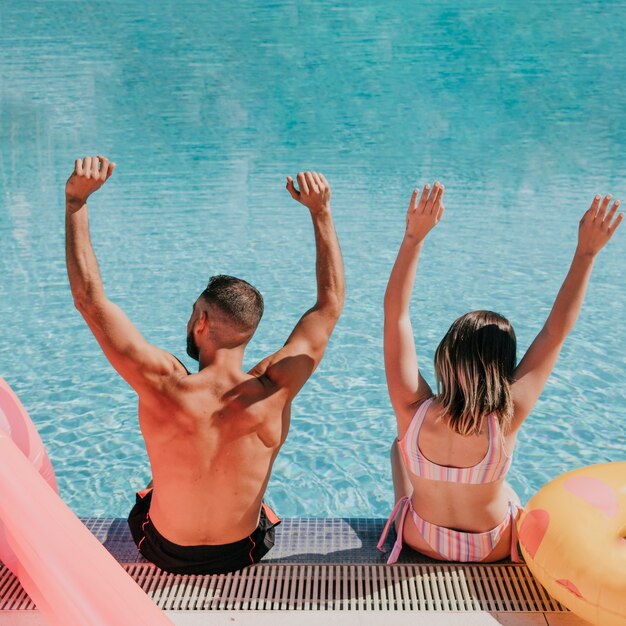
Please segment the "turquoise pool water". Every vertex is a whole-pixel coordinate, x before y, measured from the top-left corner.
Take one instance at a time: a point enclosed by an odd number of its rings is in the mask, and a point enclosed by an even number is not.
[[[183,357],[189,308],[211,274],[228,272],[252,281],[266,296],[266,315],[249,350],[247,365],[278,348],[314,297],[313,240],[307,214],[283,190],[284,176],[304,168],[320,168],[332,183],[336,223],[345,259],[348,287],[346,308],[322,365],[295,402],[291,433],[277,461],[267,496],[283,516],[385,516],[393,500],[387,451],[395,430],[382,367],[382,296],[403,229],[404,213],[413,186],[438,177],[447,186],[446,218],[426,245],[412,312],[420,360],[431,382],[433,349],[453,319],[472,308],[491,308],[511,317],[523,351],[542,325],[573,253],[578,220],[596,191],[626,198],[626,45],[623,35],[626,1],[489,2],[483,1],[363,3],[287,0],[216,2],[89,3],[60,1],[4,2],[0,11],[0,372],[19,394],[38,425],[56,467],[63,496],[79,515],[126,515],[134,491],[150,478],[136,417],[135,395],[112,371],[71,302],[64,266],[63,187],[76,157],[101,151],[117,161],[118,171],[92,203],[92,235],[108,293],[127,313],[149,340]],[[584,464],[625,459],[626,297],[624,271],[626,231],[624,226],[599,259],[580,321],[566,345],[551,380],[521,434],[510,478],[524,500],[554,475]]]

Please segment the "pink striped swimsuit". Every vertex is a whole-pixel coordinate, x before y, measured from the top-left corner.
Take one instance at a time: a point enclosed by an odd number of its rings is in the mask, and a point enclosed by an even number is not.
[[[517,503],[510,501],[507,516],[499,525],[489,531],[478,533],[460,531],[439,526],[421,518],[415,511],[410,497],[405,496],[397,502],[382,533],[378,546],[382,552],[385,540],[391,525],[400,509],[401,513],[396,540],[387,563],[395,563],[402,548],[403,529],[406,516],[410,509],[416,527],[429,546],[446,560],[466,562],[481,561],[491,552],[510,523],[512,528],[511,555],[513,561],[519,561],[515,528],[515,521],[518,509]],[[416,412],[407,431],[402,439],[397,442],[407,469],[417,476],[431,480],[475,484],[494,482],[505,476],[513,458],[506,453],[502,433],[498,421],[491,413],[488,417],[489,445],[485,456],[477,465],[462,468],[439,465],[427,459],[421,452],[418,445],[419,433],[428,409],[434,398],[430,398],[422,403]]]

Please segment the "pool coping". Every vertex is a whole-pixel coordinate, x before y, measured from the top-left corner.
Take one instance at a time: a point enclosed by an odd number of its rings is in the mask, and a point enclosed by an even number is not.
[[[385,524],[386,520],[381,518],[346,518],[285,518],[276,528],[275,545],[263,559],[261,563],[319,564],[323,563],[346,564],[384,564],[389,554],[378,550],[376,546]],[[122,518],[82,518],[81,520],[96,537],[120,563],[147,563],[146,559],[139,553],[131,536],[126,519]],[[437,563],[439,562],[406,548],[400,556],[398,563]],[[395,534],[392,529],[385,546],[390,551]]]

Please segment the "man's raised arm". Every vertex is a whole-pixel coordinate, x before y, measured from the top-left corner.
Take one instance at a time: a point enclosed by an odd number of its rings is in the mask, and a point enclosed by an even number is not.
[[[345,302],[345,283],[342,258],[330,208],[331,191],[327,180],[320,172],[306,172],[297,174],[298,190],[291,177],[287,177],[287,189],[293,198],[309,209],[313,223],[316,246],[317,299],[315,305],[302,316],[282,349],[265,359],[250,372],[257,375],[263,374],[279,387],[287,388],[291,397],[295,396],[320,362]]]
[[[70,286],[75,305],[86,321],[108,359],[121,376],[137,391],[147,388],[160,388],[167,376],[182,367],[171,355],[153,346],[146,341],[120,308],[106,298],[98,265],[91,243],[89,231],[87,198],[105,183],[114,171],[115,165],[103,157],[87,157],[76,161],[74,170],[66,184],[66,261]]]

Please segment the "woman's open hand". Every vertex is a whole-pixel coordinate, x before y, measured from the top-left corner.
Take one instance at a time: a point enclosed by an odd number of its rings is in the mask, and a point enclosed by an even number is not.
[[[596,195],[590,207],[583,216],[579,224],[578,242],[577,253],[584,255],[588,255],[595,256],[604,246],[608,242],[623,219],[624,213],[619,213],[615,218],[616,212],[620,205],[620,201],[617,199],[607,213],[612,197],[609,193],[600,203],[601,195]]]
[[[428,184],[424,186],[422,193],[418,200],[419,189],[415,189],[412,194],[406,220],[406,236],[421,242],[433,227],[439,223],[444,211],[444,207],[442,201],[444,190],[444,186],[436,180],[431,191]]]

